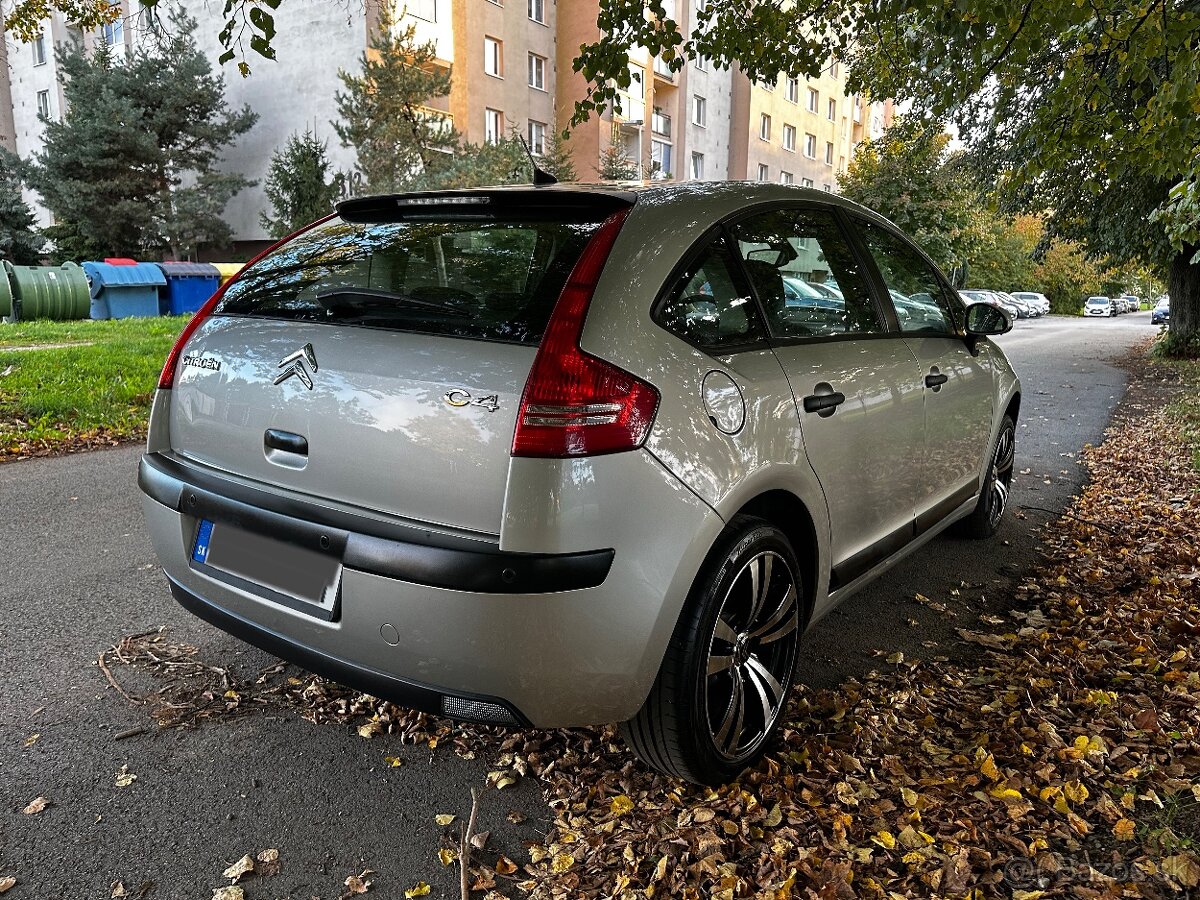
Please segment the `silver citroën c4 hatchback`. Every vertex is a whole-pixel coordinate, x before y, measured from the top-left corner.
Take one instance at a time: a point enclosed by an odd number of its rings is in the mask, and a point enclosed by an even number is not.
[[[500,188],[355,199],[253,261],[191,320],[163,368],[139,476],[150,534],[176,599],[195,615],[274,654],[383,698],[462,720],[533,727],[622,722],[627,742],[651,767],[699,782],[727,780],[765,751],[785,705],[803,631],[848,595],[951,524],[984,538],[1000,524],[1012,476],[1020,386],[1002,351],[987,338],[1012,327],[1004,313],[985,303],[966,307],[935,266],[885,219],[829,194],[782,186],[724,183],[668,186]]]

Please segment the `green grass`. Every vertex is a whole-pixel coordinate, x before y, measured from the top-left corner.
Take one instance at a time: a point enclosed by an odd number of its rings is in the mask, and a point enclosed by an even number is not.
[[[65,447],[100,434],[117,439],[132,439],[144,433],[149,407],[161,368],[170,347],[187,321],[187,316],[110,321],[40,322],[0,325],[0,455],[31,447]],[[58,344],[75,346],[18,351],[11,348]]]

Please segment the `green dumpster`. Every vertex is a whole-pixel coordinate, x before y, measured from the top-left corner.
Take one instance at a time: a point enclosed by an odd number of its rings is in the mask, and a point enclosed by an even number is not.
[[[12,288],[7,276],[0,279],[0,323],[4,323],[11,324],[17,321],[15,308],[13,300]]]
[[[59,267],[39,266],[18,266],[6,261],[4,265],[13,296],[13,316],[22,320],[42,319],[63,320],[87,319],[90,314],[90,289],[84,272],[76,263],[68,262]]]

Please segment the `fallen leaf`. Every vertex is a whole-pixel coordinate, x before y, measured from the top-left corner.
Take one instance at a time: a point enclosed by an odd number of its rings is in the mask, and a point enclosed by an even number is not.
[[[237,886],[229,886],[213,889],[212,900],[245,900],[244,892],[242,888]]]
[[[1192,855],[1180,853],[1163,858],[1161,864],[1162,871],[1171,876],[1185,888],[1194,888],[1200,885],[1200,864]]]
[[[567,871],[574,865],[575,861],[574,857],[570,854],[562,852],[555,855],[551,862],[551,871],[556,874],[560,874]]]
[[[413,888],[405,890],[404,895],[409,900],[416,897],[425,896],[429,894],[431,889],[428,883],[420,881]]]
[[[12,876],[8,876],[0,878],[0,894],[4,893],[12,889],[17,883],[16,877]]]
[[[110,898],[122,898],[127,896],[127,893],[122,881],[119,880],[112,883],[111,888]]]
[[[402,759],[394,756],[385,756],[384,760],[388,767],[399,767],[403,765]]]
[[[116,786],[120,788],[124,788],[133,784],[139,778],[136,774],[128,772],[128,766],[124,764],[116,775],[115,782]]]
[[[28,748],[32,747],[41,737],[40,733],[35,733],[30,736],[23,741],[23,747]]]
[[[490,836],[490,831],[484,831],[482,832],[478,832],[472,835],[470,841],[471,846],[480,850],[484,849]]]
[[[439,814],[435,816],[435,822],[440,826],[447,826],[453,823],[457,817],[453,814]]]
[[[634,803],[628,796],[621,794],[612,798],[610,806],[610,811],[613,816],[621,816],[626,814],[634,809]]]
[[[43,811],[47,806],[49,802],[44,796],[39,796],[33,800],[22,810],[25,815],[34,815]]]
[[[372,870],[367,869],[357,875],[350,875],[345,879],[344,884],[347,889],[345,896],[366,894],[369,891],[373,883],[367,876],[374,874]]]
[[[250,854],[246,854],[240,859],[222,872],[223,877],[231,879],[235,883],[248,874],[253,872],[255,867],[255,860]]]
[[[458,858],[458,854],[455,850],[447,848],[443,848],[438,851],[439,859],[444,866],[449,866]]]
[[[255,870],[258,875],[265,877],[271,877],[279,874],[281,868],[280,855],[278,849],[270,848],[259,852],[256,857],[257,864]]]
[[[1135,823],[1127,818],[1121,818],[1113,825],[1113,833],[1119,840],[1126,841],[1133,840],[1135,833]]]
[[[505,856],[501,856],[497,861],[495,867],[496,872],[503,875],[510,875],[515,873],[518,869],[517,864]]]

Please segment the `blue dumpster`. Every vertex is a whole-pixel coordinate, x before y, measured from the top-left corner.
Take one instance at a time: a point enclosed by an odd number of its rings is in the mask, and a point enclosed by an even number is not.
[[[81,264],[90,285],[91,319],[119,319],[133,317],[155,317],[159,315],[159,291],[166,286],[166,279],[158,266],[151,263],[138,263],[131,265],[117,265],[91,261]]]
[[[176,262],[165,261],[156,265],[160,268],[166,280],[166,286],[160,292],[160,313],[164,315],[178,315],[195,312],[207,301],[218,288],[220,280],[220,273],[216,266],[206,263]]]

